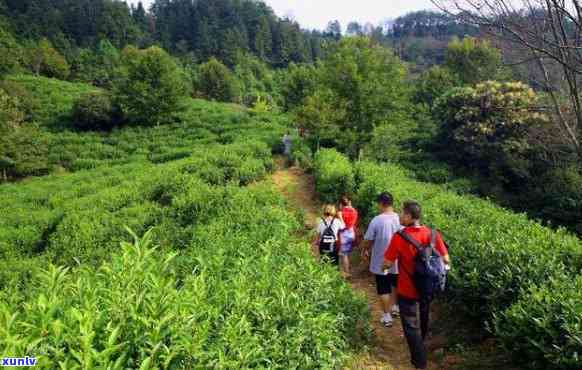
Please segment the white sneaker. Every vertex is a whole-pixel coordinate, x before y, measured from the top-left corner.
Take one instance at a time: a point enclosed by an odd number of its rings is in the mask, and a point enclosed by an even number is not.
[[[398,305],[394,305],[392,308],[392,310],[391,315],[395,317],[399,317],[400,315],[399,307]]]
[[[393,326],[393,319],[391,315],[390,314],[386,314],[382,317],[381,322],[385,327],[389,328]]]

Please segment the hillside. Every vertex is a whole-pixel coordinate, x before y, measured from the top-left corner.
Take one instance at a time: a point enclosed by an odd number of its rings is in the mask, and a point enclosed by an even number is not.
[[[455,17],[429,11],[408,14],[387,27],[351,23],[345,36],[337,20],[324,33],[304,31],[294,20],[278,18],[262,0],[157,0],[149,10],[117,0],[0,0],[0,359],[14,365],[15,357],[32,359],[43,368],[82,369],[247,369],[407,369],[414,367],[443,370],[543,369],[580,370],[582,347],[582,243],[582,118],[575,52],[582,29],[568,9],[546,1],[544,10],[507,14],[493,1],[491,12],[465,11]],[[395,279],[400,297],[414,297],[416,268],[406,244],[397,246],[400,277],[373,275],[366,260],[371,245],[358,243],[339,267],[324,263],[318,248],[347,247],[334,235],[318,242],[312,227],[324,204],[331,222],[338,200],[346,195],[359,212],[356,242],[378,210],[402,212],[399,223],[414,227],[419,222],[440,230],[452,260],[446,286],[430,308],[431,326],[423,314],[419,331],[415,305],[431,299],[401,299],[402,317],[385,293]],[[387,240],[375,244],[372,257],[379,264],[391,244]],[[533,36],[527,42],[509,37],[498,21],[519,34],[525,30]],[[537,22],[573,32],[541,33]],[[491,32],[477,32],[476,24],[490,24]]]

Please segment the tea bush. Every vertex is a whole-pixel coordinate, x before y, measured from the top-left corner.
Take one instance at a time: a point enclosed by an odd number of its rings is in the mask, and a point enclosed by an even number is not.
[[[250,142],[223,147],[212,145],[189,158],[157,166],[145,163],[120,168],[82,172],[64,177],[69,185],[55,184],[53,178],[36,179],[33,183],[64,189],[57,197],[35,191],[41,187],[24,187],[10,206],[38,204],[67,207],[67,211],[52,235],[47,253],[57,260],[77,260],[81,265],[73,269],[54,267],[32,269],[25,292],[14,294],[18,288],[11,279],[0,293],[0,346],[13,356],[35,352],[42,367],[166,368],[335,368],[341,366],[352,343],[349,339],[368,323],[367,307],[362,297],[357,297],[346,284],[338,284],[338,272],[313,260],[306,245],[298,244],[291,239],[301,225],[287,209],[282,197],[267,183],[255,183],[247,188],[238,185],[258,180],[264,175],[271,160],[268,144]],[[198,176],[198,164],[204,162],[217,166],[231,180],[214,186]],[[140,240],[136,237],[133,245],[126,242],[133,237],[120,226],[124,222],[143,230],[149,223],[157,225]],[[22,220],[15,217],[6,221],[0,216],[3,223],[16,223]],[[116,251],[115,243],[122,241],[122,251]],[[235,165],[253,169],[234,171]],[[52,219],[47,213],[45,224]],[[89,179],[95,176],[95,187]],[[154,242],[161,247],[152,248]]]
[[[354,190],[354,175],[351,164],[347,158],[332,149],[325,149],[319,151],[315,156],[314,163],[315,173],[316,189],[322,201],[329,203],[335,204],[343,194],[351,194]]]
[[[507,349],[511,351],[517,361],[527,363],[529,369],[577,369],[580,365],[580,357],[582,346],[582,286],[582,276],[564,276],[552,280],[547,284],[527,289],[522,298],[507,310],[496,317],[494,324],[494,331]]]
[[[455,307],[478,320],[494,324],[492,331],[501,338],[511,351],[514,347],[519,361],[537,363],[540,368],[572,369],[582,350],[582,327],[580,323],[582,299],[579,293],[579,272],[582,268],[582,244],[579,239],[563,230],[553,230],[529,219],[525,215],[512,213],[490,202],[471,196],[463,196],[447,190],[446,186],[429,184],[412,180],[409,172],[395,165],[364,162],[355,165],[356,189],[355,204],[366,221],[375,212],[375,198],[380,191],[392,191],[398,203],[408,199],[416,199],[423,206],[425,223],[441,229],[446,240],[450,243],[453,267],[450,277],[450,298]],[[339,154],[325,155],[336,158]]]
[[[103,92],[93,92],[82,95],[76,102],[73,109],[73,115],[72,120],[75,127],[81,130],[108,130],[114,127],[120,119],[120,113],[115,111],[116,109],[111,101],[109,95]]]

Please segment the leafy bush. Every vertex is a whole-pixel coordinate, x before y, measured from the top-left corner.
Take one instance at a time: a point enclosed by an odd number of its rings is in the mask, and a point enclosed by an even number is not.
[[[221,102],[238,102],[240,99],[240,88],[235,76],[228,68],[215,58],[211,58],[208,62],[199,66],[198,71],[197,80],[195,84],[195,89],[201,96],[210,100],[215,100]]]
[[[20,52],[20,48],[13,36],[9,33],[4,24],[3,20],[0,19],[0,78],[7,74],[15,71],[19,66],[21,57]]]
[[[314,161],[316,189],[321,199],[325,202],[334,204],[339,201],[340,197],[345,194],[352,194],[354,190],[355,184],[354,174],[349,160],[333,149],[323,149],[316,153]]]
[[[445,64],[448,69],[456,74],[463,84],[474,84],[489,80],[494,80],[501,76],[502,70],[502,58],[501,51],[491,46],[487,40],[483,40],[472,37],[466,37],[461,40],[455,38],[448,46],[445,56]]]
[[[569,369],[576,358],[576,351],[580,352],[580,341],[576,339],[581,337],[579,287],[573,288],[567,287],[582,269],[582,244],[579,239],[562,230],[555,231],[530,220],[525,216],[512,213],[481,199],[469,196],[461,196],[449,191],[444,187],[411,180],[408,173],[397,166],[361,162],[356,167],[357,187],[355,201],[364,218],[370,218],[373,213],[376,193],[389,189],[399,202],[408,199],[416,199],[423,205],[425,223],[441,229],[446,240],[450,243],[453,266],[450,277],[450,298],[456,307],[480,321],[496,322],[492,333],[500,335],[510,349],[515,346],[520,361],[531,361],[542,366]],[[541,287],[535,288],[528,294],[529,287]],[[559,297],[563,298],[562,303],[558,304]]]
[[[582,348],[582,309],[580,303],[582,299],[582,277],[578,276],[573,278],[565,276],[551,281],[547,284],[524,289],[526,292],[521,299],[507,310],[496,317],[494,324],[494,331],[501,340],[507,350],[511,351],[516,361],[526,364],[529,369],[576,369],[580,364],[580,355]]]
[[[115,84],[114,93],[115,101],[120,107],[126,118],[134,124],[157,124],[166,122],[171,114],[180,110],[180,103],[186,96],[185,75],[172,57],[163,50],[155,46],[144,50],[139,50],[129,46],[123,52],[123,63],[122,76]]]
[[[69,76],[70,68],[66,60],[52,45],[48,39],[41,39],[38,43],[32,42],[28,42],[24,49],[25,53],[25,61],[31,71],[38,76],[42,75],[50,78],[65,79]]]
[[[125,168],[96,170],[72,175],[68,184],[60,184],[65,191],[37,194],[29,187],[24,187],[11,199],[1,199],[12,204],[0,208],[0,212],[32,202],[68,209],[63,218],[59,220],[49,240],[47,254],[57,261],[81,265],[74,270],[52,267],[33,270],[24,294],[14,294],[16,287],[9,277],[6,289],[0,291],[0,346],[15,357],[32,350],[39,355],[40,366],[53,367],[63,363],[68,369],[81,366],[181,368],[237,367],[339,367],[352,343],[351,336],[365,328],[368,320],[366,303],[345,284],[338,284],[338,272],[313,260],[306,245],[293,245],[293,234],[301,226],[287,209],[282,197],[267,184],[255,184],[247,189],[238,187],[264,175],[271,158],[267,145],[259,142],[244,143],[223,147],[214,145],[200,150],[188,159],[157,166],[137,164]],[[199,166],[205,162],[231,180],[227,186],[208,185],[197,177],[207,171]],[[153,224],[161,225],[129,245],[130,234],[123,230],[122,223],[141,230]],[[6,229],[5,222],[22,225],[21,219],[4,214],[0,219],[0,231]],[[46,178],[35,180],[44,189],[58,185]],[[160,248],[151,248],[155,239]],[[115,250],[121,240],[122,251]]]
[[[114,106],[109,95],[104,92],[91,92],[83,95],[76,101],[73,110],[73,123],[75,127],[81,130],[110,130],[118,123],[120,114]]]
[[[511,185],[519,185],[530,176],[531,164],[528,157],[532,149],[528,136],[529,129],[547,123],[547,117],[535,109],[537,96],[532,89],[520,82],[504,83],[490,81],[471,87],[455,88],[444,95],[438,100],[435,112],[442,125],[440,129],[439,144],[452,160],[469,168],[479,170],[482,175],[493,177],[499,182]],[[454,152],[449,151],[451,147],[457,148]]]
[[[540,178],[535,180],[535,184],[537,191],[534,191],[535,206],[539,210],[539,214],[545,219],[552,219],[557,221],[561,224],[570,226],[579,233],[582,234],[582,172],[576,165],[564,168],[558,168],[548,171],[545,175]]]

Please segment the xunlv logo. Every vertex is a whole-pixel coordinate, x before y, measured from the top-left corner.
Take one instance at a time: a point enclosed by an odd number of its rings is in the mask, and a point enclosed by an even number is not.
[[[1,359],[1,366],[6,367],[4,366],[27,367],[32,367],[36,365],[37,361],[37,359],[33,357],[31,357],[25,356],[27,357],[17,358],[5,357]]]

